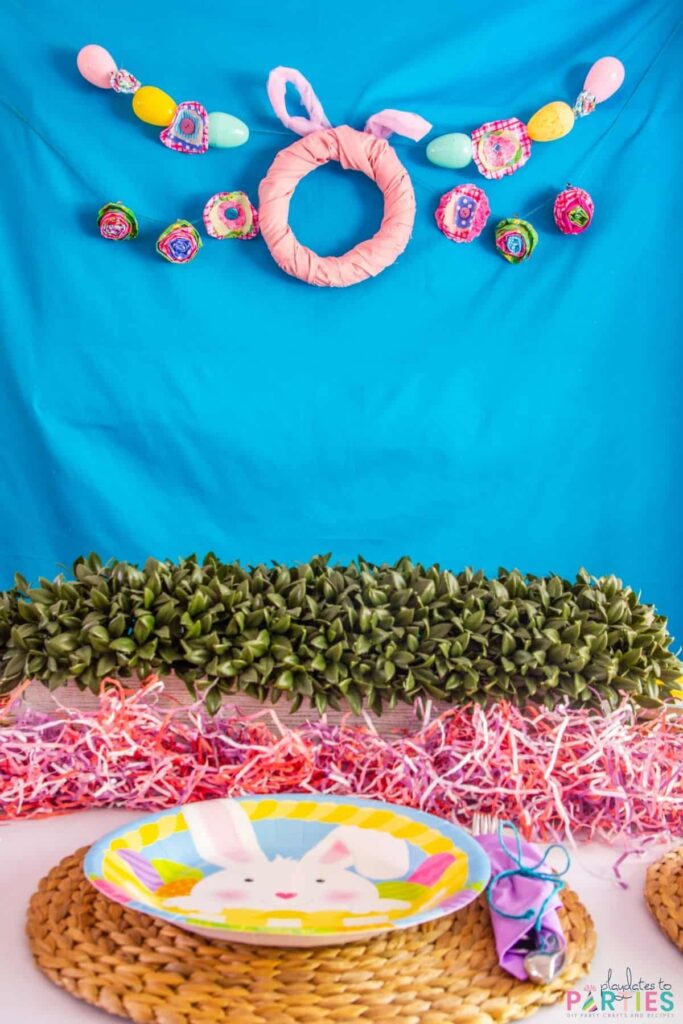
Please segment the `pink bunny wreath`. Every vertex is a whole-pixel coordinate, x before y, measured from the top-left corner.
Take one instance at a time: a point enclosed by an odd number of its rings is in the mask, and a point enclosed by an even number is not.
[[[363,132],[346,125],[333,128],[308,80],[296,69],[278,67],[270,72],[266,89],[274,111],[284,125],[303,137],[278,153],[259,187],[259,222],[262,235],[273,258],[283,271],[310,284],[331,287],[346,287],[375,276],[394,262],[408,245],[415,216],[415,198],[410,176],[386,139],[394,132],[418,142],[431,128],[431,124],[417,114],[387,108],[370,117]],[[298,242],[288,222],[290,200],[300,180],[314,169],[332,160],[338,161],[344,170],[361,171],[377,184],[384,196],[384,214],[378,233],[338,257],[323,257]],[[288,82],[296,87],[309,117],[288,114],[285,95]]]

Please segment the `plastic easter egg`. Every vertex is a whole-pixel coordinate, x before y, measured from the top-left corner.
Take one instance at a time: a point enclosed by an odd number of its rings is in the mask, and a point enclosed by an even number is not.
[[[583,91],[590,93],[594,96],[597,103],[603,102],[612,96],[621,86],[625,77],[625,68],[621,61],[613,57],[603,57],[593,64],[588,73],[583,86]]]
[[[529,137],[534,141],[542,142],[553,141],[561,138],[570,132],[574,126],[575,116],[571,107],[563,101],[554,101],[543,106],[532,116],[527,125]]]
[[[249,128],[244,122],[230,114],[219,112],[213,112],[208,114],[209,128],[209,146],[220,148],[232,148],[242,145],[249,140]]]
[[[468,165],[472,159],[472,142],[469,135],[462,133],[449,133],[431,140],[425,149],[428,160],[437,166],[449,169],[460,169]]]
[[[90,44],[83,47],[77,55],[77,67],[82,76],[94,86],[105,89],[111,88],[111,77],[117,70],[117,66],[111,54],[101,46],[94,44]]]
[[[177,104],[167,93],[157,87],[144,85],[140,87],[134,94],[132,104],[134,112],[139,119],[149,124],[163,127],[167,127],[173,120]]]

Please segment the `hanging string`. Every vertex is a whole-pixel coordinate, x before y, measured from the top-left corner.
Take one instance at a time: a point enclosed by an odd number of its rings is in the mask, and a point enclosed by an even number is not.
[[[571,177],[575,177],[594,155],[596,151],[615,126],[680,29],[683,22],[682,17],[674,25],[657,52],[646,67],[633,90],[613,119],[575,167]],[[38,137],[63,164],[94,198],[98,204],[106,201],[99,188],[96,188],[51,140],[19,110],[12,104],[0,97],[0,105]],[[531,209],[521,215],[523,219],[527,219],[553,202],[555,198],[543,200]],[[138,220],[146,222],[150,226],[166,226],[168,222],[143,213],[138,215]],[[253,134],[289,136],[289,133],[273,129],[252,129]],[[413,175],[413,183],[431,191],[433,187],[421,181]],[[186,219],[196,227],[201,228],[203,222],[200,216],[197,220]]]
[[[647,77],[661,57],[683,24],[683,17],[674,26],[655,55],[646,67],[633,90],[617,113],[612,121],[588,150],[573,169],[572,177],[576,178],[582,168],[586,166],[598,148],[613,129],[625,111],[640,89]],[[554,199],[545,199],[530,210],[521,215],[523,219],[529,219],[540,210],[554,203]]]
[[[68,170],[94,198],[94,202],[98,205],[102,205],[108,200],[103,195],[102,191],[83,175],[79,168],[73,164],[63,152],[34,124],[19,110],[6,100],[0,97],[0,105],[24,125],[49,148]],[[172,218],[161,220],[145,213],[139,214],[135,211],[137,219],[150,227],[166,227]],[[290,137],[290,133],[274,129],[251,129],[251,134],[257,134]],[[201,216],[195,219],[183,218],[199,229],[203,229],[203,220]]]

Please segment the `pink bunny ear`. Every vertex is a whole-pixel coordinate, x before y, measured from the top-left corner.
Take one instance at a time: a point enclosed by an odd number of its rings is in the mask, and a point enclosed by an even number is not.
[[[389,834],[353,826],[341,826],[334,829],[301,859],[303,864],[333,864],[344,867],[353,866],[361,875],[376,879],[399,879],[407,872],[409,865],[409,852],[406,842]]]
[[[230,799],[222,799],[187,805],[183,808],[183,815],[190,831],[192,840],[199,855],[206,861],[221,865],[233,863],[244,863],[266,859],[260,848],[250,820],[240,804]]]
[[[276,114],[285,126],[298,134],[303,136],[312,132],[331,127],[330,123],[318,98],[308,80],[296,69],[280,66],[270,71],[267,85],[267,93]],[[288,83],[294,85],[299,93],[302,104],[307,111],[308,117],[289,115],[286,103],[286,87]]]
[[[326,847],[321,849],[317,858],[318,863],[323,864],[333,864],[349,866],[353,863],[353,857],[347,845],[339,837]]]
[[[374,135],[379,138],[388,139],[394,132],[415,141],[419,141],[432,129],[432,124],[420,116],[414,113],[389,108],[381,111],[371,116],[366,123],[364,131]]]
[[[271,70],[267,84],[267,93],[275,113],[286,127],[302,136],[331,127],[321,103],[311,85],[302,73],[296,69],[281,66]],[[363,131],[385,140],[396,133],[418,142],[431,130],[432,124],[415,113],[388,108],[370,116]],[[286,97],[287,84],[293,84],[299,93],[301,102],[307,113],[308,117],[290,115],[287,108]]]

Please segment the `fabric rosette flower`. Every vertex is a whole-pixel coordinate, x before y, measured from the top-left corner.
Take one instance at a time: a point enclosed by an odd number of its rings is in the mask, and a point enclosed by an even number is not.
[[[246,193],[239,191],[217,193],[208,200],[205,206],[203,214],[204,223],[208,234],[217,239],[234,239],[249,240],[254,238],[258,233],[258,212],[251,203]]]
[[[519,263],[529,258],[537,244],[538,240],[537,232],[529,222],[518,218],[508,218],[499,222],[495,231],[495,240],[497,249],[506,260],[511,263]]]
[[[555,222],[560,231],[565,234],[579,234],[586,230],[591,224],[594,210],[594,204],[592,198],[585,190],[572,186],[568,186],[555,199],[553,210]]]
[[[202,241],[194,225],[185,220],[178,220],[166,228],[159,237],[156,244],[156,251],[168,261],[173,263],[182,264],[187,263],[194,259],[202,245]]]
[[[101,236],[106,239],[117,241],[134,239],[138,233],[138,223],[133,211],[120,202],[113,202],[105,205],[98,212],[98,225]]]
[[[488,200],[483,190],[471,184],[457,186],[442,196],[435,212],[435,219],[440,231],[450,240],[461,243],[468,243],[480,235],[484,228],[490,213]]]
[[[110,81],[112,89],[116,92],[122,94],[133,94],[140,88],[141,84],[139,80],[127,70],[123,69],[118,69],[112,73]]]
[[[487,178],[498,179],[514,173],[526,163],[531,153],[531,141],[525,124],[515,117],[486,123],[472,132],[472,149],[475,162],[480,172]]]
[[[596,96],[590,91],[584,90],[578,95],[573,108],[573,112],[577,118],[587,116],[595,110],[597,103]]]

